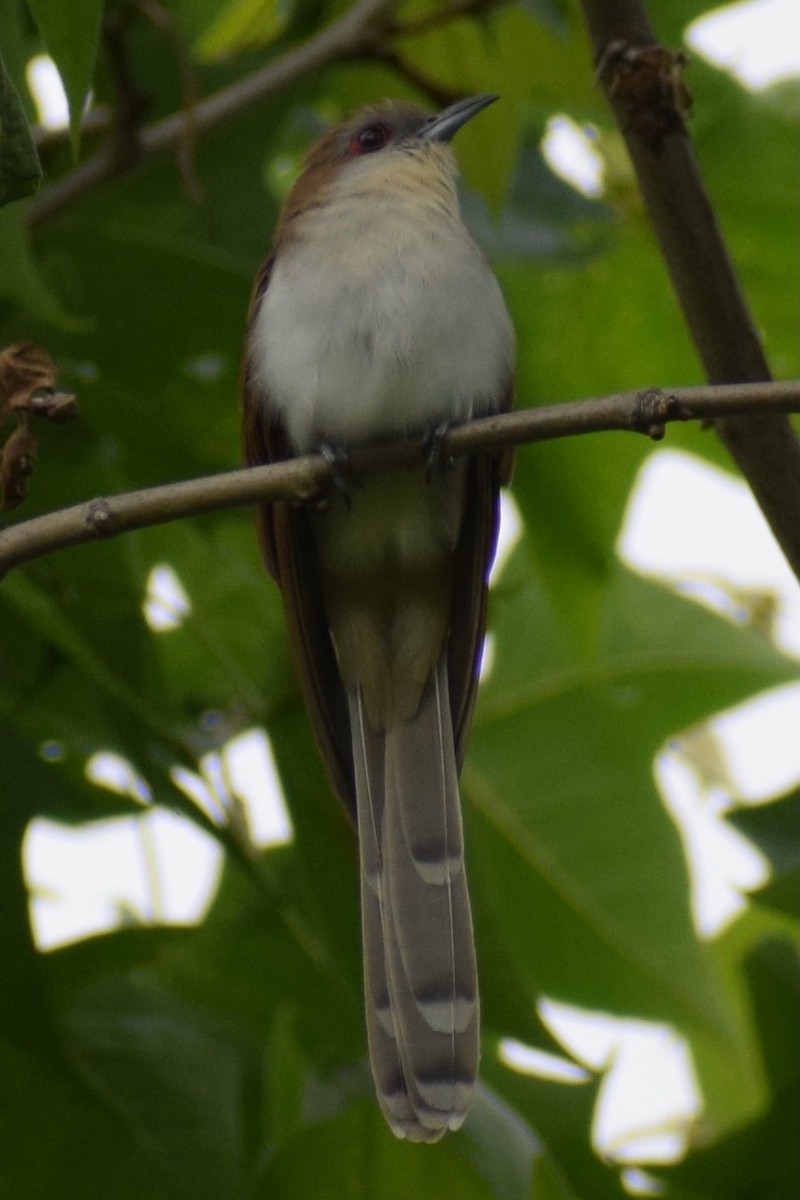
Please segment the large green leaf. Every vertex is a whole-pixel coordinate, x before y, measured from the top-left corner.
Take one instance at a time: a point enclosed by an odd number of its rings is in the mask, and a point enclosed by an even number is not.
[[[39,1056],[27,1055],[0,1040],[0,1123],[5,1151],[0,1164],[0,1185],[6,1194],[33,1200],[48,1200],[56,1194],[64,1200],[85,1200],[87,1193],[118,1196],[120,1200],[139,1200],[145,1195],[154,1200],[183,1200],[187,1193],[176,1187],[161,1166],[150,1162],[116,1117],[62,1062],[43,1063]]]
[[[289,1197],[309,1195],[337,1197],[344,1194],[371,1200],[396,1200],[429,1189],[453,1189],[459,1197],[501,1200],[573,1200],[573,1194],[523,1121],[485,1089],[462,1133],[430,1148],[399,1142],[389,1134],[374,1105],[358,1100],[347,1100],[336,1114],[304,1130],[282,1147],[270,1160],[255,1191],[256,1200],[278,1194]]]
[[[533,1125],[547,1146],[550,1154],[560,1167],[573,1195],[584,1200],[621,1200],[625,1193],[620,1184],[617,1171],[598,1157],[591,1146],[589,1134],[598,1097],[599,1081],[594,1079],[584,1083],[566,1084],[518,1073],[508,1068],[492,1055],[484,1057],[482,1073],[526,1121]]]
[[[100,32],[102,0],[72,0],[68,6],[56,0],[27,0],[50,54],[55,62],[63,81],[70,108],[70,122],[73,144],[77,151],[80,125],[86,98],[90,87]]]
[[[678,1196],[693,1198],[725,1196],[726,1200],[746,1200],[754,1195],[765,1200],[781,1200],[797,1194],[800,1183],[800,1157],[797,1152],[796,1130],[800,1114],[798,1068],[800,1053],[797,1013],[800,1002],[800,981],[796,945],[775,934],[753,938],[742,965],[753,1013],[753,1023],[760,1036],[763,1061],[769,1083],[769,1094],[756,1118],[734,1129],[709,1147],[698,1146],[686,1160],[665,1174]],[[742,921],[752,922],[746,914]]]
[[[213,1198],[240,1194],[246,1174],[246,1131],[242,1122],[242,1104],[248,1085],[246,1043],[237,1029],[229,1027],[214,1014],[203,1014],[136,982],[106,982],[87,989],[76,1006],[65,1014],[65,1033],[72,1059],[83,1077],[127,1131],[131,1140],[179,1195]],[[173,1120],[176,1112],[183,1114],[180,1123]]]
[[[571,654],[541,595],[529,580],[521,584],[511,564],[509,580],[494,596],[495,662],[479,710],[463,781],[468,807],[472,878],[479,909],[488,906],[532,998],[543,994],[595,1009],[632,1013],[673,1022],[691,1034],[702,1030],[723,1044],[735,1037],[731,1015],[708,955],[695,934],[689,909],[686,867],[678,834],[655,788],[653,758],[682,728],[793,672],[768,643],[619,568],[607,596],[600,648],[592,662]]]

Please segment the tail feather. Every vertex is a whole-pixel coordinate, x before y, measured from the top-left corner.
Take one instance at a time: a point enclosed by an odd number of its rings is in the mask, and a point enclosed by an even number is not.
[[[394,1132],[411,1140],[432,1141],[462,1123],[474,1089],[479,1053],[478,991],[471,918],[463,859],[463,841],[445,662],[443,656],[412,720],[378,732],[369,727],[357,690],[350,697],[362,872],[362,922],[367,1023],[372,1069],[381,1106]]]

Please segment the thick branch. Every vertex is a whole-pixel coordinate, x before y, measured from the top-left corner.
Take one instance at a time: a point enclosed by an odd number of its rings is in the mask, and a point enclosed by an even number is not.
[[[681,80],[681,58],[659,46],[641,0],[582,0],[600,79],[625,139],[638,179],[640,189],[670,271],[671,279],[710,382],[766,380],[770,377],[765,357],[707,194],[683,123],[688,97]],[[716,422],[717,431],[747,480],[791,566],[800,579],[800,445],[786,417],[770,414],[725,417]]]
[[[0,578],[12,568],[63,548],[194,515],[265,501],[304,501],[325,492],[331,485],[330,465],[322,455],[315,454],[267,466],[179,482],[86,502],[20,523],[0,532]],[[603,431],[632,431],[660,440],[669,421],[731,417],[743,412],[766,414],[800,412],[800,382],[787,382],[629,392],[570,403],[524,410],[483,418],[452,429],[443,441],[442,455],[454,457],[497,450],[503,447]],[[400,440],[354,450],[348,455],[353,477],[423,464],[428,450],[421,440]]]
[[[336,61],[350,57],[371,47],[374,28],[390,11],[396,0],[359,0],[339,18],[305,43],[197,104],[190,113],[175,113],[141,130],[137,139],[137,161],[178,146],[190,128],[193,137],[209,132],[268,96],[288,87],[304,77]],[[29,227],[34,228],[62,213],[86,194],[117,174],[120,169],[119,156],[113,141],[66,176],[41,192],[28,208]]]

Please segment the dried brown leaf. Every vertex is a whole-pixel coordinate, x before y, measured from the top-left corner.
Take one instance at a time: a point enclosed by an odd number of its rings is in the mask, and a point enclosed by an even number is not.
[[[9,510],[15,508],[24,500],[27,493],[28,480],[33,471],[37,455],[37,441],[35,435],[26,422],[17,427],[7,440],[0,454],[0,493],[2,497],[2,510]]]
[[[34,393],[43,390],[53,390],[56,378],[56,367],[50,355],[43,349],[33,343],[21,343],[6,347],[0,354],[0,422],[14,410],[35,408]]]

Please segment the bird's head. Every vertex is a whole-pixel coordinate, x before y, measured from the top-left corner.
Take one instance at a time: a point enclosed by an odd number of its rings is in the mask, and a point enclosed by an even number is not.
[[[434,116],[411,102],[391,100],[360,109],[344,121],[332,127],[314,144],[306,157],[303,170],[284,207],[282,225],[324,199],[335,186],[361,195],[396,187],[417,187],[426,180],[438,181],[452,188],[456,172],[455,160],[448,143],[468,120],[497,99],[496,95],[485,94],[460,100]]]

